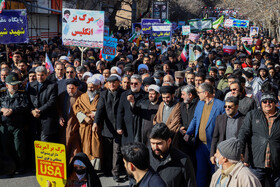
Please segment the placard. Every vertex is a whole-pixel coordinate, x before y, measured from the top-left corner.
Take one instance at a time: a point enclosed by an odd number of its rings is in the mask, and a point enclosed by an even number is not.
[[[94,48],[103,48],[104,24],[104,11],[94,11],[74,9],[63,8],[62,13],[63,18],[62,19],[63,24],[62,25],[62,36],[63,44],[67,46],[91,47]]]
[[[57,186],[65,186],[67,178],[66,161],[65,145],[61,144],[54,143],[39,141],[34,141],[35,152],[36,170],[36,176],[37,180],[41,187],[42,186],[47,186],[47,181],[49,181]]]
[[[27,14],[25,9],[20,9],[16,10],[3,10],[1,14],[0,15],[0,44],[22,43],[28,43],[29,39],[28,38],[28,33],[27,20],[26,16]]]

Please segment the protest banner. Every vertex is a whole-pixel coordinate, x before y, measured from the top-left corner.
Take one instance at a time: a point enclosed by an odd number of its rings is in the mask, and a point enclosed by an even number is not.
[[[143,34],[151,34],[151,33],[152,29],[151,31],[153,25],[156,24],[160,23],[160,19],[141,19],[141,23],[142,31]]]
[[[25,9],[19,9],[17,10],[3,10],[1,14],[0,15],[0,43],[2,44],[21,43],[28,43],[29,39],[28,38],[28,33],[27,20],[26,16],[27,14]]]
[[[200,23],[198,19],[191,19],[193,20],[189,20],[188,22],[190,26],[191,32],[196,32],[200,31],[200,24],[199,26]]]
[[[233,26],[233,19],[226,19],[224,22],[224,27],[228,27],[228,28]]]
[[[235,27],[242,28],[247,28],[249,25],[249,20],[242,20],[234,19],[233,21],[233,25],[231,26]]]
[[[252,45],[253,43],[253,39],[249,37],[242,37],[241,40],[243,44],[246,40],[248,43],[248,45]]]
[[[234,54],[237,48],[237,46],[223,46],[223,52],[226,53],[230,54],[230,55]]]
[[[190,26],[191,32],[196,32],[204,30],[211,30],[212,28],[212,20],[210,19],[205,19],[201,20],[193,19],[194,20],[189,20],[189,24]]]
[[[258,35],[259,29],[259,27],[251,27],[250,30],[250,37],[252,37]]]
[[[191,33],[189,35],[189,39],[194,42],[197,42],[199,40],[200,36],[199,34]]]
[[[67,178],[66,162],[66,158],[65,147],[63,144],[51,143],[50,142],[34,141],[35,152],[36,170],[36,176],[37,180],[41,187],[42,186],[47,186],[47,181],[50,181],[52,184],[52,186],[65,186]]]
[[[155,41],[156,48],[157,48],[161,49],[162,47],[162,42],[165,41],[167,45],[167,47],[170,47],[171,45],[171,38],[169,37],[158,37],[160,38],[156,38]]]
[[[104,36],[110,36],[109,27],[110,26],[104,26]]]
[[[114,59],[116,54],[116,48],[118,43],[118,39],[109,37],[104,37],[104,45],[102,51],[102,56],[106,61],[110,61]]]
[[[197,60],[201,55],[201,52],[200,54],[196,54],[194,50],[192,49],[196,46],[197,46],[201,48],[201,51],[203,49],[202,45],[189,44],[189,62],[193,62]]]
[[[190,26],[188,25],[186,26],[182,26],[182,35],[188,35],[190,32]]]
[[[201,26],[200,30],[204,30],[202,31],[207,30],[211,30],[212,28],[212,20],[210,19],[204,19],[202,20],[201,21]]]
[[[185,21],[178,21],[178,28],[181,29],[183,25],[184,26],[186,24]]]
[[[71,9],[63,8],[62,12],[64,12],[62,22],[63,22],[62,27],[62,36],[63,44],[67,46],[89,47],[96,48],[103,48],[104,24],[104,11],[91,11],[87,10]]]
[[[157,25],[153,25],[152,28],[152,38],[167,37],[171,37],[171,25],[169,24],[155,24]]]

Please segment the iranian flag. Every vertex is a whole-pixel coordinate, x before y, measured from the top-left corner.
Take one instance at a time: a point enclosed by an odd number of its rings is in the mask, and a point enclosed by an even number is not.
[[[137,37],[137,33],[133,33],[132,35],[128,40],[130,43],[135,42]]]
[[[187,60],[187,44],[186,44],[181,54],[181,58],[183,61],[184,62],[188,61]]]
[[[48,56],[46,52],[45,63],[46,70],[47,69],[49,69],[49,72],[52,73],[54,72],[54,68],[51,62],[51,61]]]
[[[248,55],[251,55],[252,54],[252,50],[244,45],[244,42],[243,45]]]

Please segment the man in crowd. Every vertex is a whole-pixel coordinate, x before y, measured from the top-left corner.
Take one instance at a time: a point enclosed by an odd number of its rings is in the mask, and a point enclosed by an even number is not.
[[[118,109],[117,120],[117,130],[118,134],[122,135],[122,143],[128,143],[136,141],[141,141],[141,117],[138,115],[132,114],[130,107],[134,105],[138,105],[139,102],[141,102],[145,95],[145,92],[141,89],[142,81],[141,76],[137,74],[133,74],[130,79],[131,83],[131,89],[122,93]]]
[[[158,110],[154,118],[153,123],[153,124],[162,123],[166,124],[166,125],[174,134],[173,141],[173,145],[177,147],[178,147],[178,136],[177,134],[181,125],[181,121],[180,104],[177,100],[174,99],[175,88],[172,86],[163,86],[160,88],[160,92],[163,100],[159,106]]]
[[[144,144],[135,142],[137,143],[131,143],[123,146],[121,150],[122,150],[123,159],[125,168],[128,175],[136,181],[130,182],[132,182],[131,186],[148,187],[152,187],[156,186],[161,187],[166,187],[166,185],[159,175],[152,170],[150,168],[149,150],[148,149]]]
[[[280,186],[280,175],[279,177],[280,164],[279,160],[280,156],[280,140],[279,117],[279,111],[276,105],[277,100],[274,94],[270,92],[262,94],[261,101],[261,109],[251,111],[247,114],[239,131],[238,137],[241,143],[241,153],[244,154],[246,144],[248,144],[249,154],[249,162],[251,171],[255,174],[260,181],[263,187],[267,179],[271,187],[272,186]]]
[[[61,80],[65,78],[65,68],[63,63],[61,62],[57,62],[55,65],[55,72],[51,74],[47,77],[47,79],[54,83],[56,83]]]
[[[220,168],[216,171],[212,177],[210,187],[223,186],[229,187],[230,186],[246,187],[249,186],[260,187],[262,186],[260,182],[254,174],[240,161],[241,157],[240,158],[241,153],[240,144],[239,140],[235,138],[231,138],[226,140],[219,143],[215,154],[216,165]]]
[[[240,82],[236,81],[230,84],[231,97],[232,96],[238,98],[239,102],[239,106],[238,111],[244,115],[246,115],[248,112],[257,108],[255,100],[246,96],[245,95],[245,91]]]
[[[95,116],[99,99],[100,97],[99,93],[100,89],[100,80],[94,77],[92,77],[87,79],[87,92],[81,95],[76,101],[73,107],[73,110],[80,124],[79,128],[79,132],[81,139],[81,144],[82,150],[88,157],[92,164],[96,170],[100,170],[101,168],[102,149],[101,142],[101,128],[93,128],[93,123]]]
[[[104,154],[103,169],[106,176],[113,174],[114,180],[120,181],[120,169],[122,162],[121,163],[120,148],[121,138],[117,131],[117,115],[121,94],[123,93],[123,89],[120,86],[121,79],[117,74],[113,74],[107,79],[108,85],[108,89],[101,92],[96,111],[93,127],[95,129],[102,129],[101,133],[102,137],[102,145],[103,143],[102,149]]]
[[[13,73],[7,76],[5,80],[7,89],[0,92],[1,121],[0,130],[1,146],[4,154],[12,159],[16,163],[18,172],[23,172],[27,166],[25,162],[27,153],[26,154],[26,149],[24,129],[26,120],[26,116],[28,115],[29,105],[26,93],[22,90],[19,90],[18,85],[21,83],[18,78],[17,74]]]
[[[79,129],[79,123],[77,118],[75,114],[74,113],[73,106],[78,97],[83,93],[78,90],[79,82],[75,79],[68,79],[66,83],[66,91],[65,91],[59,95],[58,100],[58,104],[59,122],[60,126],[59,133],[59,138],[61,139],[58,141],[66,146],[66,155],[67,163],[70,163],[73,158],[75,154],[82,151],[81,147]]]
[[[58,117],[56,108],[57,94],[57,85],[52,83],[48,80],[46,80],[47,76],[47,70],[44,66],[40,66],[35,69],[36,73],[37,81],[32,82],[28,88],[27,91],[31,108],[31,112],[32,116],[31,121],[31,128],[35,136],[35,139],[43,141],[52,142],[58,142],[58,128],[59,126],[58,121]]]
[[[181,96],[183,100],[180,105],[181,118],[182,124],[180,128],[180,132],[179,139],[180,144],[179,146],[180,150],[184,152],[189,155],[192,160],[196,159],[195,158],[194,149],[194,145],[192,141],[186,142],[183,140],[183,136],[185,135],[190,123],[194,116],[195,109],[199,100],[195,87],[192,85],[188,85],[183,87],[182,86]],[[192,140],[194,139],[192,138],[191,138]]]
[[[160,87],[154,84],[153,84],[149,86],[148,91],[148,99],[145,99],[138,104],[140,105],[134,105],[130,108],[132,108],[132,113],[134,113],[142,118],[142,124],[141,133],[142,135],[141,140],[144,144],[148,146],[149,144],[149,135],[150,131],[153,126],[153,121],[154,117],[156,114],[157,113],[160,102],[160,98],[159,100],[160,94]]]
[[[150,150],[150,161],[151,167],[154,171],[158,172],[161,177],[165,182],[168,187],[191,187],[196,186],[195,175],[192,164],[189,157],[185,154],[177,149],[171,146],[172,142],[172,133],[166,125],[162,123],[155,125],[152,129],[150,136],[151,149]]]
[[[215,125],[216,117],[224,112],[224,103],[219,100],[214,98],[214,89],[211,84],[206,83],[202,83],[198,88],[197,92],[200,99],[195,110],[194,117],[191,122],[188,128],[185,136],[185,140],[188,141],[190,135],[195,137],[196,145],[195,151],[196,153],[197,167],[196,176],[196,180],[198,187],[202,187],[210,185],[211,176],[214,172],[214,166],[210,161],[210,151],[212,139],[213,134]]]
[[[239,131],[241,127],[244,117],[244,115],[238,111],[239,107],[239,102],[238,98],[234,97],[228,97],[225,102],[225,105],[224,105],[226,113],[221,115],[217,116],[216,123],[212,139],[210,157],[212,164],[215,164],[215,159],[214,155],[216,151],[217,147],[218,144],[223,141],[227,139],[229,139],[233,137],[237,137]]]

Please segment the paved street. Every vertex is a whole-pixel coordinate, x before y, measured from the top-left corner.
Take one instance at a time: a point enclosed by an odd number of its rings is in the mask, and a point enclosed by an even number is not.
[[[15,176],[14,178],[6,178],[2,176],[0,176],[0,187],[39,187],[39,185],[37,182],[35,174],[36,173],[30,172],[28,174]],[[112,186],[121,187],[127,187],[129,183],[128,181],[125,183],[118,183],[114,182],[112,177],[100,177],[101,182],[103,187],[114,187]]]

